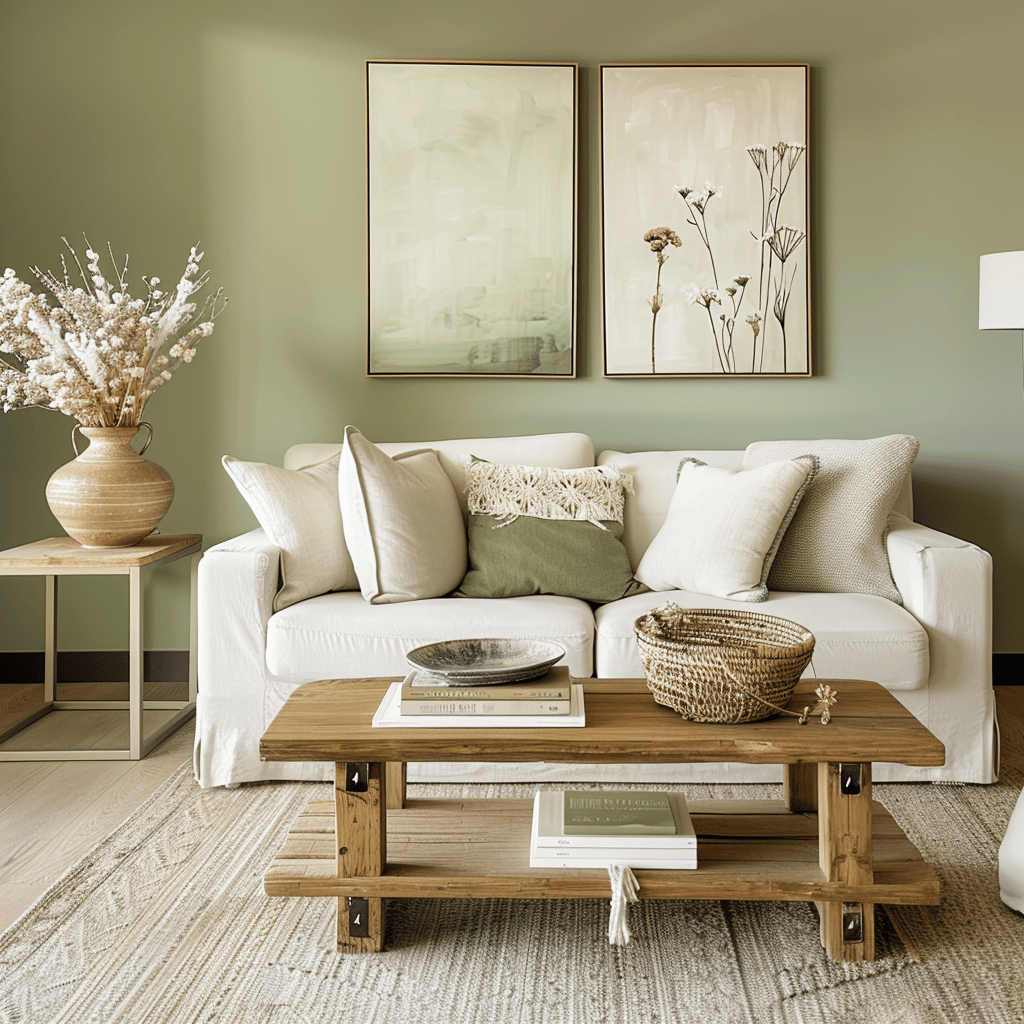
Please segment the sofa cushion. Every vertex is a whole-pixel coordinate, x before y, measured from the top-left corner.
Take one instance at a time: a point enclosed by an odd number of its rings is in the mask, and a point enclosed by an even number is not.
[[[576,599],[552,596],[517,597],[498,601],[462,598],[439,598],[399,604],[368,605],[357,592],[328,594],[294,605],[271,617],[267,633],[267,664],[272,673],[290,680],[305,681],[324,678],[393,674],[398,679],[409,671],[404,655],[413,648],[447,639],[491,637],[542,639],[558,643],[567,651],[565,662],[574,676],[590,677],[593,667],[593,616],[589,605]]]
[[[654,591],[687,590],[745,602],[763,602],[768,596],[766,580],[779,544],[817,465],[814,456],[803,456],[739,472],[711,466],[690,457],[682,460],[679,467],[678,480],[665,522],[649,546],[637,569],[636,578]]]
[[[807,674],[821,678],[857,678],[877,681],[891,691],[915,690],[926,685],[929,673],[929,648],[926,630],[909,612],[892,602],[870,594],[817,594],[773,592],[757,611],[785,618],[805,626],[815,635],[816,645]],[[644,676],[633,629],[634,620],[669,599],[684,608],[721,608],[748,610],[750,605],[682,591],[638,595],[596,610],[596,675],[624,679]]]
[[[783,540],[769,575],[768,586],[773,590],[826,593],[851,592],[877,595],[901,604],[902,599],[892,577],[886,549],[888,519],[919,448],[917,439],[907,435],[894,435],[864,440],[837,439],[757,442],[748,446],[743,462],[748,468],[810,452],[819,457],[819,467]]]
[[[339,455],[300,470],[291,470],[261,463],[245,462],[224,455],[222,464],[247,502],[270,541],[281,550],[280,571],[282,584],[274,599],[273,609],[280,610],[296,602],[333,590],[357,589],[359,584],[346,543],[338,497]]]
[[[467,460],[467,497],[470,514],[468,530],[470,568],[458,591],[468,597],[495,598],[549,593],[602,604],[646,589],[634,580],[627,555],[621,541],[624,494],[630,479],[609,466],[572,469],[495,464],[470,456]]]
[[[363,597],[371,603],[397,603],[441,596],[454,590],[464,576],[467,564],[465,527],[452,485],[432,449],[412,451],[389,457],[349,425],[340,458],[339,487],[340,508],[347,525],[347,541]]]

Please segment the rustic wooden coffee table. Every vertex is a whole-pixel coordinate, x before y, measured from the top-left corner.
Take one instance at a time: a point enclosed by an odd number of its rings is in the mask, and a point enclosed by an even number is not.
[[[822,943],[836,960],[874,959],[874,904],[938,904],[939,880],[887,811],[871,798],[871,761],[935,767],[944,763],[944,746],[878,683],[852,680],[827,680],[840,695],[829,726],[783,717],[740,725],[696,724],[655,703],[643,680],[586,680],[584,728],[372,728],[371,720],[392,679],[318,680],[295,690],[260,741],[265,761],[335,761],[335,800],[310,801],[263,879],[268,895],[332,896],[338,899],[338,949],[355,953],[382,949],[385,898],[610,898],[608,874],[594,869],[547,871],[528,867],[532,800],[405,799],[405,761],[532,761],[602,763],[748,762],[784,765],[783,800],[690,800],[689,804],[698,839],[698,870],[637,870],[641,899],[721,899],[815,901],[820,911]],[[813,689],[821,680],[803,680],[788,706],[796,711],[814,702]]]

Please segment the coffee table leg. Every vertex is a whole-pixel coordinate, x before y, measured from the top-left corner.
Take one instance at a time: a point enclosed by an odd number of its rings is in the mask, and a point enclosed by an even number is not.
[[[387,762],[386,795],[388,809],[400,809],[404,807],[406,796],[407,762]]]
[[[818,763],[810,763],[783,764],[783,799],[787,808],[794,813],[816,813],[818,809]],[[821,901],[813,901],[822,922],[826,918],[825,904]],[[824,928],[822,926],[821,941],[825,944]]]
[[[816,812],[818,808],[818,765],[814,763],[783,764],[783,798],[788,810],[795,812]]]
[[[871,764],[844,765],[832,762],[818,764],[819,840],[819,864],[827,880],[855,883],[873,883],[871,780]],[[873,960],[875,955],[874,904],[828,901],[818,904],[822,922],[822,940],[828,955],[837,960]]]
[[[365,763],[335,763],[335,794],[337,877],[380,876],[386,868],[386,798],[387,774],[384,762]],[[337,948],[339,952],[377,952],[383,948],[384,920],[384,902],[382,898],[339,897],[337,911]]]

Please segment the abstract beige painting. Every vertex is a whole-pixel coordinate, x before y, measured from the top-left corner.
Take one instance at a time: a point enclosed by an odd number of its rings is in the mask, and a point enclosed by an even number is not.
[[[372,376],[575,376],[577,65],[478,62],[367,61],[367,103],[369,321],[368,374]]]

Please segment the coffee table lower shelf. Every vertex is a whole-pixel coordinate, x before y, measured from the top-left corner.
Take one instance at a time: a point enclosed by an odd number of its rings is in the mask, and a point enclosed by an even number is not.
[[[608,874],[597,869],[531,869],[528,862],[533,800],[489,799],[407,800],[403,808],[387,810],[386,865],[382,874],[337,878],[334,800],[312,800],[297,819],[264,878],[265,893],[274,896],[319,896],[368,898],[372,904],[382,898],[514,898],[519,899],[610,898]],[[828,881],[819,865],[819,825],[817,813],[790,811],[782,800],[692,800],[689,805],[698,840],[697,870],[636,870],[641,899],[721,899],[838,902],[869,906],[875,904],[932,905],[940,903],[939,879],[883,806],[872,800],[872,881],[859,883]]]

